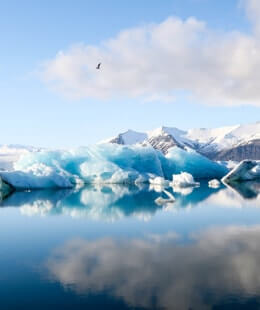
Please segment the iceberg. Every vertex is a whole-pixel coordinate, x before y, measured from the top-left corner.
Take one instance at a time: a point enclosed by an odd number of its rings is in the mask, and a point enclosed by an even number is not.
[[[172,185],[174,187],[195,187],[200,185],[200,183],[195,181],[192,175],[186,172],[181,172],[183,173],[177,174],[172,176],[172,182],[169,184]]]
[[[220,179],[229,171],[227,167],[211,160],[191,149],[186,147],[185,150],[178,147],[172,147],[168,152],[163,160],[163,166],[164,174],[166,179],[171,179],[173,174],[180,174],[181,172],[185,172],[189,173],[196,179],[211,179],[215,178]]]
[[[212,180],[211,179],[208,183],[208,186],[212,188],[216,188],[220,187],[220,183],[219,180],[215,179]]]
[[[5,171],[1,172],[1,177],[7,182],[17,189],[27,189],[32,188],[36,189],[47,188],[69,188],[73,187],[73,186],[69,179],[67,174],[62,171],[56,172],[53,167],[49,167],[43,164],[39,163],[40,164],[34,164],[27,168],[22,171]]]
[[[38,152],[29,152],[23,155],[13,166],[14,170],[10,171],[0,171],[0,176],[6,181],[17,189],[69,188],[73,187],[78,184],[132,184],[147,183],[151,182],[166,186],[172,175],[184,172],[192,174],[194,178],[198,179],[205,178],[221,178],[228,172],[227,168],[219,164],[208,159],[192,150],[183,150],[177,147],[173,147],[166,156],[149,146],[145,147],[138,145],[130,145],[130,146],[111,144],[100,144],[93,146],[64,151],[50,151],[42,150]]]
[[[234,168],[225,176],[222,179],[223,182],[226,183],[234,182],[249,181],[260,179],[260,163],[259,161],[245,160],[241,162]]]

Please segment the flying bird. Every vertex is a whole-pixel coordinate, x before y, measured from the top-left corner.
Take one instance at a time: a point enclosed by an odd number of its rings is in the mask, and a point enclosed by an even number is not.
[[[100,69],[101,63],[97,63],[99,64],[97,65],[96,69]]]

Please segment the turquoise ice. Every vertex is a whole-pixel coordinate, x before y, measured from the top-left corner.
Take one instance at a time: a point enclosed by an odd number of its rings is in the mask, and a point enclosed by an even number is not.
[[[151,147],[133,146],[126,146],[111,144],[102,144],[65,151],[48,151],[32,152],[25,155],[14,165],[15,170],[7,172],[0,172],[1,177],[16,188],[61,188],[72,187],[78,184],[98,183],[103,184],[109,183],[134,184],[148,182],[149,178],[160,177],[167,179],[171,179],[173,174],[184,172],[191,173],[195,179],[200,179],[205,178],[209,179],[222,177],[228,172],[226,167],[210,160],[194,151],[188,150],[183,150],[177,147],[172,148],[166,156]]]

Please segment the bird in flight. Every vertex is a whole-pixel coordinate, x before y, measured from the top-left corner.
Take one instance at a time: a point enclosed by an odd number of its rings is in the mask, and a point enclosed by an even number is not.
[[[97,63],[99,64],[97,65],[96,69],[100,69],[101,63]]]

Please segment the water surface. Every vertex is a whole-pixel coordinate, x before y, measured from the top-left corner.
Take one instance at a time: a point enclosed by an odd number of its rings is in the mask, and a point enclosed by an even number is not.
[[[175,202],[156,203],[158,197],[168,198],[160,187],[95,186],[72,190],[16,192],[1,202],[0,209],[0,240],[1,244],[0,267],[0,291],[1,309],[208,309],[260,309],[260,184],[252,182],[233,186],[210,189],[205,182],[195,189],[169,190],[176,198]]]

